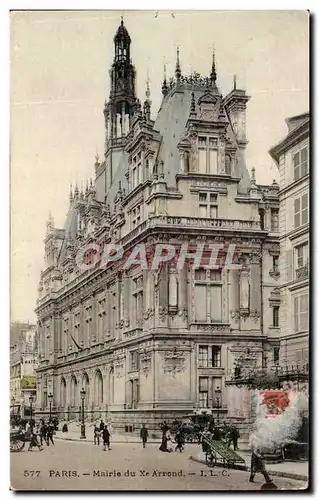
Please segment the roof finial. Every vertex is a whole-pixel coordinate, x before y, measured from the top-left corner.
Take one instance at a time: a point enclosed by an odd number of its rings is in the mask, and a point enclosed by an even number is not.
[[[212,67],[210,76],[212,85],[215,85],[217,77],[216,71],[215,60],[215,49],[213,49],[213,54]]]
[[[191,95],[191,100],[190,115],[196,115],[195,100],[195,95],[193,91]]]
[[[251,170],[251,183],[254,184],[256,183],[255,173],[255,169],[254,166]]]
[[[166,65],[164,62],[164,78],[162,86],[162,93],[164,96],[168,93],[168,89],[166,73]]]
[[[149,99],[151,94],[150,89],[149,70],[148,72],[147,70],[147,77],[146,86],[146,90],[145,94],[148,101]]]
[[[180,80],[181,75],[181,71],[179,55],[179,46],[177,46],[177,55],[176,64],[175,75],[178,81],[179,80]]]
[[[236,90],[237,88],[237,75],[234,75],[233,78],[233,90]]]
[[[78,198],[79,192],[78,185],[76,182],[74,194],[75,198]]]
[[[121,24],[123,27],[124,23],[123,18],[123,13],[121,16]]]
[[[72,184],[71,182],[70,187],[69,198],[71,204],[73,201],[73,195],[72,188]]]

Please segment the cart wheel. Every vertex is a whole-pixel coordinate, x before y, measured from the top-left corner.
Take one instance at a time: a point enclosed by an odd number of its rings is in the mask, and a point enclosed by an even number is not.
[[[15,440],[10,443],[10,451],[13,452],[21,452],[25,445],[25,442],[21,440]]]

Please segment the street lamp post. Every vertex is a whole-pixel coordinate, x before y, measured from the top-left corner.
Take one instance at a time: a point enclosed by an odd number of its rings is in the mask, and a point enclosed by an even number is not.
[[[32,395],[31,394],[29,398],[30,406],[30,422],[32,425],[32,406],[34,399]]]
[[[217,425],[219,425],[219,412],[220,404],[221,394],[221,390],[218,386],[215,391],[216,396],[217,408]]]
[[[83,387],[82,390],[80,392],[82,409],[82,413],[81,428],[81,434],[80,438],[82,439],[86,439],[85,429],[84,416],[84,404],[86,393],[85,389]]]
[[[49,393],[48,397],[49,403],[49,417],[51,421],[52,415],[52,405],[53,397],[52,393]]]

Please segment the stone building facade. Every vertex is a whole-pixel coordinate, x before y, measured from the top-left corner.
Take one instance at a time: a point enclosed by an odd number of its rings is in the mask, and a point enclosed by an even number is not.
[[[13,322],[10,327],[10,386],[11,412],[14,414],[19,414],[23,416],[29,412],[29,396],[36,397],[36,370],[38,361],[37,346],[37,341],[36,326],[29,323]]]
[[[280,277],[279,283],[280,295],[280,356],[282,365],[298,365],[302,366],[308,364],[309,335],[309,220],[310,213],[309,194],[309,113],[287,118],[288,134],[282,141],[271,149],[270,153],[279,170],[280,178],[280,189],[279,193],[280,211],[279,225],[280,237],[280,261],[279,265]]]
[[[253,168],[250,176],[245,163],[246,133],[246,108],[249,98],[244,90],[235,87],[224,98],[217,87],[215,55],[209,76],[183,75],[178,50],[174,77],[167,80],[165,68],[162,86],[163,99],[155,121],[151,117],[150,89],[147,82],[145,100],[142,106],[135,93],[135,69],[131,61],[131,39],[122,21],[114,39],[115,56],[111,69],[110,96],[104,107],[105,129],[105,148],[103,161],[95,160],[95,180],[81,193],[77,187],[70,194],[69,211],[64,229],[55,229],[53,218],[49,216],[45,240],[46,267],[41,273],[37,306],[40,358],[37,374],[38,411],[46,410],[48,392],[54,394],[53,408],[71,419],[80,406],[80,389],[85,388],[86,417],[93,419],[111,412],[114,427],[121,429],[145,420],[155,429],[160,420],[200,410],[218,412],[219,417],[249,419],[249,395],[245,398],[236,396],[236,387],[226,384],[234,371],[264,364],[266,351],[271,357],[278,344],[278,331],[273,312],[276,295],[279,247],[278,230],[278,186],[274,181],[270,186],[257,185]],[[118,247],[105,258],[106,245],[120,245],[124,252],[120,259],[113,259]],[[217,264],[212,268],[210,245],[218,246]],[[191,253],[182,267],[179,260],[184,250]],[[152,265],[159,254],[165,257],[158,267]]]

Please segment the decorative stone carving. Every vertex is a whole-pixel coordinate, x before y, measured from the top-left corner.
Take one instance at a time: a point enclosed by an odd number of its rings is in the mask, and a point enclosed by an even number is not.
[[[255,309],[250,312],[250,316],[256,324],[260,317],[260,312],[256,309]]]
[[[231,312],[231,316],[234,320],[235,318],[235,321],[238,321],[240,317],[240,312],[237,308],[237,310],[232,310]]]
[[[261,252],[258,250],[252,250],[250,254],[250,263],[253,264],[259,264],[261,262],[262,256]]]
[[[185,368],[184,363],[185,363],[185,359],[184,352],[182,351],[177,351],[176,346],[173,351],[166,351],[164,355],[164,371],[165,375],[166,373],[170,374],[174,376],[179,372],[183,372]]]
[[[165,320],[168,314],[168,307],[166,306],[160,306],[159,309],[159,316],[161,321],[164,322],[165,322]]]
[[[151,363],[152,353],[149,351],[144,350],[141,354],[140,352],[140,366],[146,378],[147,378],[151,369]]]
[[[188,311],[185,307],[183,310],[179,311],[179,315],[182,320],[185,321],[187,320],[188,316]]]
[[[122,377],[123,376],[124,368],[124,360],[117,360],[114,365],[114,368],[115,376],[117,379]]]

